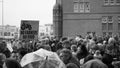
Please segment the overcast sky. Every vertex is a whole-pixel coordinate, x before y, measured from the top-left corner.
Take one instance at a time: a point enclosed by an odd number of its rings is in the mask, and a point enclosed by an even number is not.
[[[49,23],[53,23],[53,7],[55,4],[55,0],[4,0],[4,22],[5,26],[6,24],[18,26],[19,28],[20,24],[20,21],[23,20],[38,20],[40,21],[40,25],[46,24]],[[0,1],[0,26],[2,23],[2,8],[1,10],[2,6],[2,4]]]

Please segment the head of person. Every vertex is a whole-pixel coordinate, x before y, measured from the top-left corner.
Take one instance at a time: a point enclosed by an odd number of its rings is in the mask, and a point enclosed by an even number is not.
[[[42,48],[47,50],[50,51],[51,51],[51,48],[49,44],[39,44],[41,43],[37,44],[37,48],[38,46],[37,50],[38,49]]]
[[[49,44],[48,44],[44,46],[44,50],[45,49],[49,51],[51,51],[51,48]]]
[[[6,49],[7,45],[5,41],[1,42],[0,43],[0,50],[3,51]]]
[[[85,57],[84,63],[85,63],[90,60],[94,59],[93,55],[89,55]]]
[[[3,65],[3,68],[21,68],[21,65],[18,63],[20,62],[18,62],[14,59],[6,59]]]
[[[19,63],[21,56],[19,53],[20,52],[15,51],[14,50],[11,54],[10,58],[13,59],[17,60]]]
[[[66,65],[72,56],[72,52],[68,49],[65,48],[61,50],[59,54],[60,59],[61,59]]]
[[[106,53],[112,56],[114,56],[116,54],[115,49],[118,50],[116,49],[120,47],[116,46],[116,43],[115,45],[113,44],[108,44],[107,46],[106,44],[105,53]]]
[[[112,36],[110,39],[109,37],[108,43],[110,44],[114,44],[116,41]]]
[[[101,60],[102,58],[102,54],[101,56],[100,50],[96,50],[94,56],[94,58],[99,59]]]
[[[99,46],[95,45],[93,47],[92,45],[89,51],[90,54],[94,54],[96,50],[99,50]]]
[[[66,40],[64,41],[63,42],[62,46],[63,44],[63,48],[71,49],[70,48],[71,46],[70,41]]]
[[[66,40],[68,40],[68,38],[66,37],[64,37],[60,39],[60,42],[62,42]]]
[[[71,47],[71,51],[76,52],[77,50],[77,45],[72,45]]]
[[[85,64],[83,64],[82,68],[108,68],[108,66],[101,61],[99,60],[94,59],[92,60],[87,61]]]
[[[82,54],[87,55],[88,53],[86,46],[84,44],[80,44],[82,45],[78,47],[78,52]]]
[[[6,58],[6,56],[2,53],[0,53],[0,68],[2,68],[2,66]]]
[[[79,68],[76,64],[72,63],[69,63],[65,66],[68,68]]]

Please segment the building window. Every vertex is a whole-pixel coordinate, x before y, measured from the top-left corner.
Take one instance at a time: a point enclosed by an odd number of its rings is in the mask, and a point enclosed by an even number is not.
[[[114,5],[115,4],[115,0],[110,0],[110,5]]]
[[[107,23],[107,16],[103,16],[102,19],[102,23]]]
[[[120,23],[118,23],[118,30],[120,30]]]
[[[76,2],[74,4],[74,12],[78,12],[79,11],[78,8],[79,4],[80,3]]]
[[[107,23],[102,23],[102,30],[107,30]]]
[[[85,8],[85,12],[90,12],[90,3],[89,2],[85,2],[84,7]]]
[[[82,0],[74,0],[74,12],[82,12],[80,13],[85,12],[90,12],[90,5],[89,0],[86,1]]]
[[[120,16],[118,16],[118,23],[120,23]]]
[[[108,23],[108,30],[113,30],[113,23]]]
[[[84,2],[80,2],[80,12],[84,12]]]
[[[108,23],[113,23],[113,17],[112,16],[108,16]]]
[[[116,0],[116,5],[120,5],[120,0]]]
[[[109,5],[109,0],[104,0],[104,5]]]

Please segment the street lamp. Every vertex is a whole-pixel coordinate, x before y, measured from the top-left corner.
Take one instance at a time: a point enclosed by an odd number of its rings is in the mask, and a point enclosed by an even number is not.
[[[4,2],[3,1],[4,0],[0,1],[2,4],[2,37],[4,37]]]

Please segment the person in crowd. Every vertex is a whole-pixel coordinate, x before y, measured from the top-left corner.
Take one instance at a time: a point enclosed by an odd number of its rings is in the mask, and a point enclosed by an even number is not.
[[[93,39],[89,39],[87,44],[86,47],[88,51],[92,48],[91,47],[95,46],[96,44],[94,40]]]
[[[56,39],[52,39],[50,42],[51,50],[54,52],[58,51],[57,50],[56,46],[58,42],[58,40]]]
[[[94,59],[93,55],[89,54],[89,55],[85,57],[84,62],[85,63],[90,60]]]
[[[6,56],[2,53],[0,53],[0,68],[2,68],[2,66],[6,58]]]
[[[49,44],[39,44],[41,43],[37,44],[38,48],[37,49],[43,48],[44,49],[51,51],[51,48]]]
[[[63,41],[69,40],[68,39],[67,37],[64,37],[60,39],[58,43],[57,43],[55,48],[56,48],[57,51],[61,50],[62,48],[63,50]]]
[[[105,63],[108,67],[109,68],[114,68],[112,64],[113,60],[113,56],[111,54],[111,50],[108,50],[112,48],[109,47],[109,44],[106,49],[106,51],[103,55],[102,59],[103,63]]]
[[[97,58],[102,58],[102,56],[100,52],[99,48],[96,44],[94,47],[93,45],[89,51],[88,55],[85,57],[84,62],[85,63],[89,61],[90,60]]]
[[[62,44],[63,48],[71,49],[71,46],[70,41],[66,40],[62,42],[64,43]]]
[[[78,60],[74,57],[73,57],[72,53],[69,49],[65,49],[65,48],[61,50],[59,54],[60,58],[66,65],[70,63],[74,63],[75,64],[79,67],[80,67],[80,64]]]
[[[5,55],[8,59],[10,57],[10,53],[12,53],[8,50],[7,45],[5,41],[1,41],[3,42],[0,42],[0,53],[6,54]]]
[[[95,51],[98,50],[99,50],[99,46],[95,45],[93,47],[92,45],[89,51],[89,54],[94,55]]]
[[[51,49],[50,45],[44,45],[44,49],[45,49],[49,51],[51,51]]]
[[[77,45],[72,45],[71,48],[72,53],[75,57],[77,53]]]
[[[109,68],[106,64],[102,62],[102,56],[100,52],[100,50],[96,50],[93,56],[88,55],[90,56],[87,58],[89,58],[86,62],[86,59],[84,65],[83,63],[83,68]]]
[[[79,46],[77,51],[77,55],[76,56],[78,59],[79,60],[86,57],[88,54],[88,52],[85,45],[83,44]]]
[[[11,54],[11,57],[9,58],[17,60],[19,62],[20,62],[21,56],[17,51],[13,51]]]
[[[66,68],[79,68],[76,64],[72,63],[68,63],[66,66]]]
[[[18,51],[21,57],[21,58],[26,54],[28,53],[26,49],[19,49]]]
[[[62,42],[57,42],[59,43],[56,43],[55,47],[56,49],[56,51],[63,49]]]
[[[90,60],[83,65],[82,68],[108,68],[106,64],[105,64],[99,59],[94,59]]]
[[[3,65],[3,68],[21,68],[21,65],[18,63],[20,62],[18,62],[14,59],[6,59]]]
[[[96,50],[94,56],[94,58],[100,59],[101,61],[102,57],[102,54],[101,56],[100,50]]]
[[[115,37],[110,37],[108,41],[109,44],[113,44],[117,41],[113,38]]]

